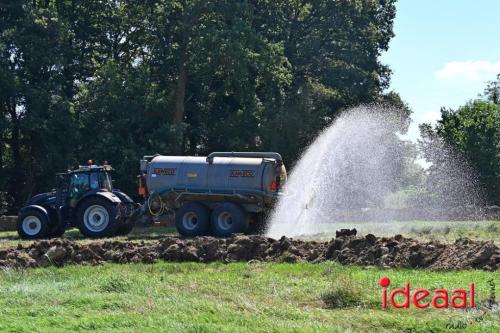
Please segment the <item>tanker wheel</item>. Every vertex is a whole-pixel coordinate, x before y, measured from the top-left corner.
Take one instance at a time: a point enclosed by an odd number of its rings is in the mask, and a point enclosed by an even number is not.
[[[78,207],[77,214],[78,228],[83,235],[90,238],[113,237],[118,226],[116,219],[117,210],[116,205],[103,198],[96,197],[92,197],[86,200]]]
[[[187,237],[192,237],[206,235],[209,233],[210,227],[210,213],[208,208],[204,205],[200,203],[196,202],[190,202],[185,204],[178,209],[175,214],[175,220],[176,228],[180,235]]]
[[[27,209],[19,215],[17,222],[17,229],[19,236],[23,239],[37,239],[44,238],[47,236],[49,225],[48,217],[40,211],[33,209]]]
[[[240,206],[233,203],[228,202],[216,206],[211,215],[211,223],[213,232],[216,236],[225,237],[231,236],[232,234],[239,233],[243,233],[247,232],[249,225],[249,216],[247,212]]]

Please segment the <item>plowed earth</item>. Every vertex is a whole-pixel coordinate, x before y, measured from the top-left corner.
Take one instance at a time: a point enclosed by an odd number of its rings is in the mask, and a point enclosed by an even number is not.
[[[393,237],[377,237],[371,234],[362,237],[356,236],[356,229],[337,231],[336,238],[324,242],[296,240],[284,237],[277,240],[258,235],[236,235],[230,238],[198,237],[190,239],[169,236],[153,241],[94,241],[84,244],[66,239],[44,240],[35,242],[29,245],[20,244],[16,247],[0,249],[0,267],[22,268],[33,267],[60,266],[68,264],[81,264],[94,265],[106,263],[152,263],[160,261],[193,262],[211,262],[215,261],[230,262],[246,261],[281,262],[319,262],[329,260],[334,260],[344,264],[371,265],[385,267],[427,268],[441,270],[475,268],[487,270],[497,270],[500,265],[500,246],[490,241],[479,241],[467,239],[459,239],[450,244],[435,242],[423,242],[397,235]]]

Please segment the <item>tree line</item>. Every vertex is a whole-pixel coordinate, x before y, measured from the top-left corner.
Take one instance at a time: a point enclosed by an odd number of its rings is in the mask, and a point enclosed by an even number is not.
[[[219,150],[267,150],[281,152],[289,165],[298,157],[302,148],[345,107],[382,100],[400,101],[396,94],[383,95],[390,78],[390,69],[378,60],[393,36],[394,0],[147,0],[143,1],[57,0],[3,0],[0,4],[0,198],[2,211],[14,212],[29,196],[54,186],[54,174],[92,159],[98,162],[109,161],[116,170],[117,183],[125,192],[134,193],[138,161],[144,154],[204,154]]]

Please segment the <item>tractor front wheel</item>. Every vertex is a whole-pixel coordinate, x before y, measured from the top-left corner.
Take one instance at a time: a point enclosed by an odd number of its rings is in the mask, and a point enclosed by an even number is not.
[[[49,227],[49,221],[47,215],[35,209],[27,209],[18,216],[17,226],[17,230],[19,235],[22,239],[36,239],[45,238],[47,235]]]
[[[87,237],[92,238],[110,237],[114,235],[118,226],[116,219],[117,211],[116,205],[104,199],[95,197],[86,200],[80,205],[77,212],[78,222],[78,227],[81,233]]]

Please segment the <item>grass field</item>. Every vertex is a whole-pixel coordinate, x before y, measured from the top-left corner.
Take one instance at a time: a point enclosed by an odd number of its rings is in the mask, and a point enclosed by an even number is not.
[[[459,238],[467,238],[485,240],[492,240],[496,242],[500,242],[500,221],[407,221],[403,222],[391,221],[386,222],[350,223],[335,223],[332,229],[332,225],[325,224],[317,228],[321,230],[323,229],[327,231],[314,236],[314,238],[328,239],[336,235],[334,230],[345,228],[356,228],[362,234],[372,233],[378,236],[392,236],[399,233],[405,236],[421,240],[436,240],[442,242],[452,242]]]
[[[500,273],[475,270],[436,272],[425,270],[391,269],[340,265],[332,262],[313,264],[258,263],[212,264],[164,262],[150,265],[143,264],[90,266],[71,266],[20,270],[6,269],[0,270],[0,332],[66,332],[81,331],[134,332],[405,332],[497,332],[500,325],[500,312],[498,307],[492,311],[484,309],[491,294],[491,281],[495,284],[497,291],[500,285]],[[407,280],[413,288],[446,289],[467,288],[471,281],[476,285],[476,310],[438,309],[381,309],[381,290],[377,280],[382,276],[390,276],[392,287],[402,287]],[[492,222],[453,222],[453,228],[433,222],[409,222],[401,232],[406,236],[444,241],[452,241],[458,237],[499,240],[500,221]],[[173,232],[173,228],[148,228],[135,230],[129,236],[118,239],[153,240]],[[16,245],[19,241],[14,233],[0,233],[0,247]],[[76,230],[70,230],[65,237],[85,242]],[[372,233],[383,234],[381,224],[374,224]]]
[[[471,271],[445,272],[348,267],[333,263],[311,264],[234,264],[160,263],[152,265],[135,265],[73,266],[19,271],[5,270],[0,273],[0,332],[62,332],[66,331],[165,332],[339,332],[359,331],[370,332],[425,332],[460,331],[451,327],[463,327],[462,332],[494,332],[500,325],[500,311],[490,312],[451,310],[381,309],[378,277],[386,275],[390,277],[394,286],[401,286],[409,280],[414,288],[450,288],[467,287],[471,280],[476,283],[476,300],[481,306],[489,296],[488,280],[493,279],[498,287],[500,277],[498,272]],[[328,308],[337,301],[344,302],[349,304],[339,304],[339,308]]]
[[[103,240],[114,240],[123,241],[127,240],[149,241],[158,239],[167,235],[175,235],[176,233],[175,227],[159,227],[135,228],[128,236],[120,236],[107,239],[100,239]],[[7,232],[0,232],[0,248],[13,247],[20,243],[26,245],[34,242],[32,241],[20,239],[16,231],[9,231]],[[76,228],[65,231],[64,238],[83,243],[93,242],[94,240],[85,238]]]
[[[410,237],[422,240],[436,240],[442,242],[452,242],[459,238],[467,237],[473,239],[492,240],[496,242],[500,242],[500,221],[451,221],[447,222],[435,221],[416,221],[398,222],[392,221],[390,222],[366,223],[339,223],[324,225],[323,229],[329,231],[313,236],[316,239],[328,240],[335,236],[335,231],[344,228],[357,228],[361,234],[372,233],[378,236],[392,236],[398,233],[402,234],[406,237]],[[112,240],[154,240],[168,234],[176,234],[175,227],[149,227],[145,228],[136,228],[128,236],[116,237]],[[19,239],[15,231],[8,232],[0,232],[0,248],[11,247],[15,246],[19,243],[28,244],[32,241],[24,241]],[[76,228],[67,231],[63,237],[85,243],[91,241],[82,237]],[[306,235],[305,239],[310,238]]]

